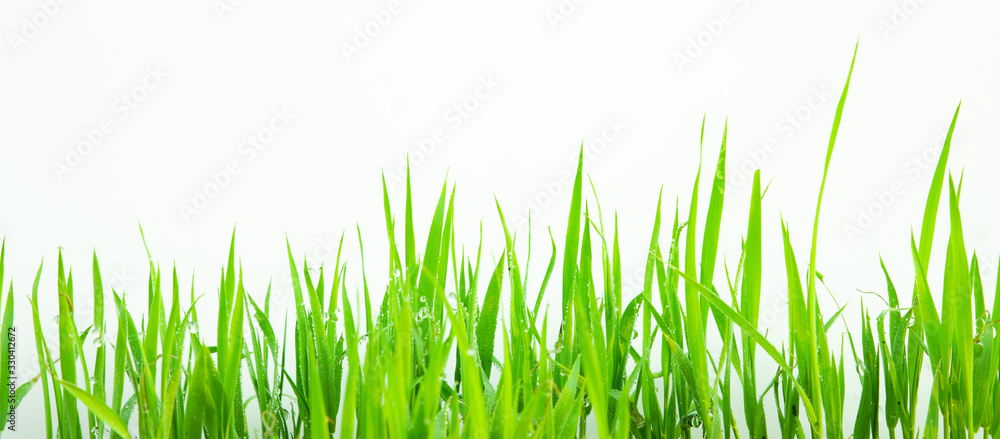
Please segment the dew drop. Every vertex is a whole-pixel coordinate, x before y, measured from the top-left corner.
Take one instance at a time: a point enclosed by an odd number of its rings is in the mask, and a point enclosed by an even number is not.
[[[416,316],[416,320],[418,321],[422,321],[428,318],[429,316],[429,312],[427,308],[421,308],[418,312]]]

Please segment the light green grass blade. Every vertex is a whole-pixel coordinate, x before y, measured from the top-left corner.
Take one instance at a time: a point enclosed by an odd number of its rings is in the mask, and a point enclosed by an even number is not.
[[[977,428],[973,416],[973,395],[972,391],[974,358],[973,357],[973,317],[971,284],[966,250],[962,228],[962,222],[954,182],[949,178],[950,192],[950,208],[951,226],[949,259],[952,272],[951,278],[952,282],[945,290],[946,301],[951,302],[950,307],[954,313],[954,341],[956,348],[956,365],[962,369],[959,375],[959,397],[964,409],[965,418],[963,422],[971,437]],[[948,327],[948,322],[941,322]]]
[[[735,324],[756,341],[759,346],[774,360],[783,371],[790,376],[794,373],[785,361],[779,350],[767,340],[765,336],[758,331],[754,325],[745,319],[734,309],[724,302],[708,288],[700,284],[690,276],[671,265],[671,269],[677,271],[702,297],[707,297],[711,305],[721,311]],[[802,387],[797,380],[789,379],[801,394],[800,397],[807,413],[814,426],[818,419],[817,414],[811,401],[806,395]],[[658,316],[658,322],[663,325],[667,324]],[[658,315],[654,309],[654,316]]]
[[[555,266],[557,255],[557,247],[551,232],[549,228],[549,233],[552,249],[551,257],[540,287],[533,310],[532,315],[537,317],[544,297],[545,292]]]
[[[411,175],[409,163],[409,157],[407,157],[406,195],[405,206],[404,228],[405,273],[415,273],[416,263],[416,250],[414,226],[411,183]],[[414,285],[411,280],[411,285]]]
[[[740,294],[740,312],[755,328],[758,324],[761,288],[762,264],[761,199],[760,170],[754,172],[747,233],[744,245],[744,259],[742,265],[743,275]],[[742,345],[744,357],[742,366],[744,405],[748,430],[752,439],[766,436],[766,421],[763,410],[758,403],[756,380],[756,344],[752,337],[742,335]]]
[[[817,321],[822,322],[816,296],[816,261],[820,212],[831,160],[840,126],[857,52],[858,45],[856,44],[850,67],[840,99],[837,106],[826,155],[823,174],[817,199],[816,212],[813,224],[812,242],[806,280],[806,315],[808,323],[808,334],[812,342],[809,350],[813,356],[810,371],[812,382],[819,383],[821,370],[826,362],[826,336],[824,332],[817,330]],[[831,397],[819,398],[822,390],[820,386],[813,386],[812,391],[813,400],[817,403],[835,403]],[[838,411],[835,406],[825,410],[828,416]],[[823,426],[814,426],[814,434]],[[833,425],[828,428],[832,431],[839,427]]]
[[[591,329],[591,320],[583,305],[583,299],[580,295],[576,295],[576,309],[579,332],[579,338],[581,345],[581,354],[585,375],[585,386],[587,390],[588,398],[593,408],[595,414],[599,437],[609,437],[609,430],[607,412],[608,404],[605,383],[606,374],[602,372],[602,362],[606,362],[606,358],[599,358]]]
[[[728,121],[727,119],[724,129],[721,147],[710,196],[701,251],[700,283],[714,288],[714,276],[719,244],[719,238],[721,227],[725,190],[726,175],[725,171],[726,157],[726,145],[728,133]],[[713,312],[720,335],[725,331],[725,318],[717,312]],[[703,321],[707,318],[708,307],[703,302]]]
[[[563,260],[562,295],[563,316],[564,320],[569,319],[571,314],[572,300],[572,285],[576,277],[578,251],[580,240],[580,220],[582,201],[583,153],[583,145],[581,144],[576,175],[574,182],[567,225],[564,255]]]
[[[925,206],[922,224],[919,239],[919,252],[921,263],[926,266],[929,262],[937,217],[938,209],[941,197],[951,144],[961,105],[961,101],[956,108],[946,136],[932,180]]]
[[[109,426],[116,433],[125,437],[130,437],[127,426],[112,409],[111,409],[102,401],[85,391],[66,381],[54,378],[63,388],[86,406],[93,413]]]
[[[701,303],[697,288],[689,281],[685,281],[685,307],[686,315],[684,321],[688,346],[693,369],[694,383],[694,394],[697,411],[703,422],[705,431],[712,431],[714,427],[709,407],[711,399],[706,351],[706,338],[704,318],[707,314],[707,310],[702,310]],[[698,208],[698,199],[701,169],[700,159],[693,188],[687,224],[684,257],[684,279],[697,279],[696,245]],[[702,126],[702,138],[705,124],[703,117]]]
[[[643,350],[649,350],[652,344],[652,315],[655,311],[652,304],[652,292],[657,250],[659,246],[659,236],[661,217],[662,189],[659,197],[648,252],[646,256],[646,261],[643,288],[641,295],[644,301],[642,326],[641,333]],[[650,423],[649,429],[654,435],[659,429],[659,411],[656,407],[656,402],[655,386],[651,385],[653,380],[648,365],[641,366],[640,389],[642,397],[644,411],[643,415]],[[631,338],[631,332],[626,336]]]
[[[489,430],[486,412],[486,406],[483,393],[482,376],[479,370],[474,367],[462,367],[463,376],[462,381],[464,403],[469,408],[465,420],[466,430],[465,434],[474,439],[484,439],[489,436]],[[455,311],[446,301],[445,309],[454,329],[461,356],[462,363],[468,365],[476,365],[476,351],[469,345],[463,307],[459,305]]]

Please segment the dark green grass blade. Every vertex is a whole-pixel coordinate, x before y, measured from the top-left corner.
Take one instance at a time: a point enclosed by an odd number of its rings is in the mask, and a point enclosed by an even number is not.
[[[75,325],[73,318],[74,303],[71,284],[73,279],[71,271],[67,280],[63,263],[62,251],[60,249],[58,265],[58,284],[57,299],[59,306],[59,351],[60,355],[61,379],[75,385],[77,372],[76,367],[76,342]],[[78,438],[82,434],[79,415],[75,397],[71,394],[66,394],[64,398],[65,422],[68,429],[65,434],[75,434]]]
[[[494,345],[496,337],[497,322],[500,306],[500,302],[503,279],[503,270],[505,266],[506,252],[501,257],[489,283],[482,310],[476,327],[477,335],[479,360],[483,367],[483,371],[486,377],[490,378],[493,367]]]

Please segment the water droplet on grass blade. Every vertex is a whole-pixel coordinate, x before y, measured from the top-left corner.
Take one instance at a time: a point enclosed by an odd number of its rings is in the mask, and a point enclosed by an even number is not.
[[[429,313],[428,308],[421,308],[416,315],[416,320],[418,321],[422,321],[428,318],[429,317]]]

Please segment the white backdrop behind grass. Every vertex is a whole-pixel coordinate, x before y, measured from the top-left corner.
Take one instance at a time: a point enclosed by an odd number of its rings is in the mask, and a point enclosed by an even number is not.
[[[967,242],[979,252],[987,285],[995,283],[1000,238],[996,224],[996,121],[1000,115],[1000,29],[994,24],[1000,6],[975,2],[886,1],[816,6],[784,1],[732,1],[691,4],[557,0],[483,5],[466,2],[361,1],[344,3],[211,0],[163,3],[15,1],[0,4],[0,28],[7,44],[0,52],[0,234],[7,236],[7,277],[14,280],[18,327],[30,328],[29,286],[44,255],[41,310],[48,334],[55,334],[55,258],[61,245],[78,287],[78,321],[88,318],[91,251],[99,254],[106,283],[126,293],[138,313],[145,300],[147,265],[138,225],[141,221],[155,259],[167,270],[176,261],[185,292],[194,271],[196,294],[205,294],[202,326],[210,327],[218,276],[234,226],[249,293],[262,296],[272,276],[278,316],[292,303],[284,241],[286,233],[297,255],[332,264],[343,231],[351,292],[361,283],[356,224],[365,238],[368,275],[377,300],[388,273],[381,176],[384,171],[397,218],[402,218],[404,164],[411,159],[417,231],[427,226],[443,181],[457,185],[456,235],[467,251],[475,251],[481,219],[485,235],[484,266],[490,266],[503,248],[494,195],[518,230],[519,254],[526,255],[529,211],[534,243],[529,283],[535,292],[549,256],[547,228],[562,241],[573,172],[582,143],[586,172],[597,188],[607,225],[618,213],[627,287],[636,295],[641,277],[658,194],[662,186],[667,226],[678,201],[684,217],[698,163],[700,124],[706,114],[702,207],[704,212],[724,124],[728,121],[727,191],[720,253],[733,270],[746,224],[752,172],[759,167],[768,190],[763,203],[765,272],[760,324],[780,341],[787,325],[779,220],[789,221],[797,252],[807,252],[823,161],[834,113],[856,40],[860,46],[824,202],[817,266],[851,322],[860,320],[859,303],[880,307],[879,299],[857,291],[885,292],[878,256],[882,255],[901,289],[912,275],[908,233],[919,220],[944,133],[959,100],[963,101],[950,162],[956,177],[964,170],[962,205]],[[37,373],[33,341],[23,329],[18,351],[22,381]],[[21,420],[40,415],[40,391],[34,391],[21,408]],[[32,426],[23,421],[18,435],[32,437]],[[852,414],[857,392],[846,401]],[[929,272],[940,273],[940,258]]]

